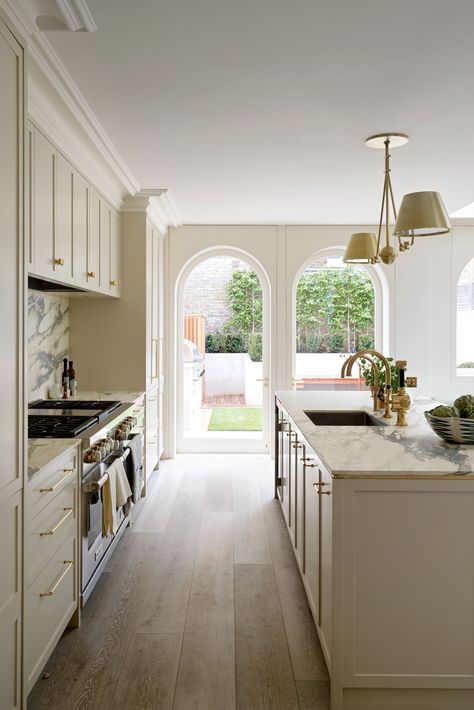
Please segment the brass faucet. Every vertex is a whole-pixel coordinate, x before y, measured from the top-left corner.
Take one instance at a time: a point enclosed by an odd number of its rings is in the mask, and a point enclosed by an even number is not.
[[[364,349],[355,353],[348,358],[343,365],[341,372],[341,377],[344,378],[346,374],[350,376],[352,372],[352,367],[357,360],[362,357],[369,360],[368,355],[373,355],[377,357],[383,362],[385,369],[384,402],[384,418],[391,418],[392,415],[391,410],[391,369],[390,364],[384,355],[373,349]],[[375,368],[375,365],[374,361],[370,359],[373,367]],[[375,377],[376,369],[374,369],[374,385],[375,383]],[[374,409],[375,407],[375,398],[374,400]]]
[[[397,412],[397,426],[407,426],[407,413],[410,407],[411,400],[410,397],[406,391],[405,382],[405,376],[404,371],[407,365],[407,361],[400,361],[402,360],[396,362],[396,367],[401,371],[403,371],[403,376],[401,379],[400,386],[397,394],[392,395],[392,409]]]
[[[378,396],[379,388],[379,370],[377,365],[375,361],[369,356],[365,356],[364,359],[368,361],[371,365],[373,370],[374,376],[374,383],[373,406],[373,410],[377,412],[380,408],[380,400]],[[341,377],[345,378],[346,374],[351,375],[352,365],[350,371],[346,371],[349,364],[350,358],[343,363],[341,371]]]

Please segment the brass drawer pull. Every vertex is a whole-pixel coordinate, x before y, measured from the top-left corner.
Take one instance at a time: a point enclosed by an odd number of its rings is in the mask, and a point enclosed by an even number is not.
[[[87,271],[87,276],[90,278],[96,278],[96,272],[92,271],[88,272]]]
[[[65,560],[64,563],[67,566],[53,586],[48,592],[44,593],[40,593],[40,598],[48,597],[52,597],[61,582],[64,578],[71,567],[73,566],[74,562],[69,560]]]
[[[55,258],[54,260],[54,264],[58,266],[64,266],[64,259],[62,258]]]
[[[116,280],[111,280],[110,283],[110,285],[114,287],[118,285],[118,281]]]
[[[73,508],[64,508],[65,513],[66,513],[56,525],[50,530],[46,532],[39,532],[40,536],[49,536],[54,534],[55,532],[65,521],[72,513],[73,512]]]
[[[331,491],[322,491],[318,489],[317,494],[320,495],[331,495]]]
[[[51,487],[43,488],[40,489],[40,493],[49,492],[51,492],[55,490],[63,481],[67,479],[70,474],[76,469],[72,468],[70,469],[63,469],[65,475]]]

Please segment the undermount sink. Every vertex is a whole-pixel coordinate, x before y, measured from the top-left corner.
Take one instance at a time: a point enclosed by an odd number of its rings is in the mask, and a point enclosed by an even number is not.
[[[314,411],[304,411],[305,414],[314,424],[322,426],[386,426],[385,422],[377,418],[364,410],[341,410],[330,411],[316,410]]]

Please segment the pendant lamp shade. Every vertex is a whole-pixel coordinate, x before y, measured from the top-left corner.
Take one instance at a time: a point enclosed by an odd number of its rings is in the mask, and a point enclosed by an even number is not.
[[[452,227],[441,197],[438,192],[424,191],[405,194],[402,200],[395,226],[394,235],[400,238],[409,238],[448,234],[452,232]]]
[[[372,263],[377,255],[377,240],[375,234],[362,232],[364,233],[352,233],[343,258],[344,263]]]

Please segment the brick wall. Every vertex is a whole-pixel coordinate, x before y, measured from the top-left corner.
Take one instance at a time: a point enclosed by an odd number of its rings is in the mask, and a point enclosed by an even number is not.
[[[217,331],[221,331],[231,315],[226,294],[226,286],[235,270],[243,270],[250,271],[251,269],[246,263],[232,257],[222,256],[207,259],[197,266],[191,273],[186,282],[184,290],[184,315],[203,315],[206,319],[206,333],[213,333]]]

